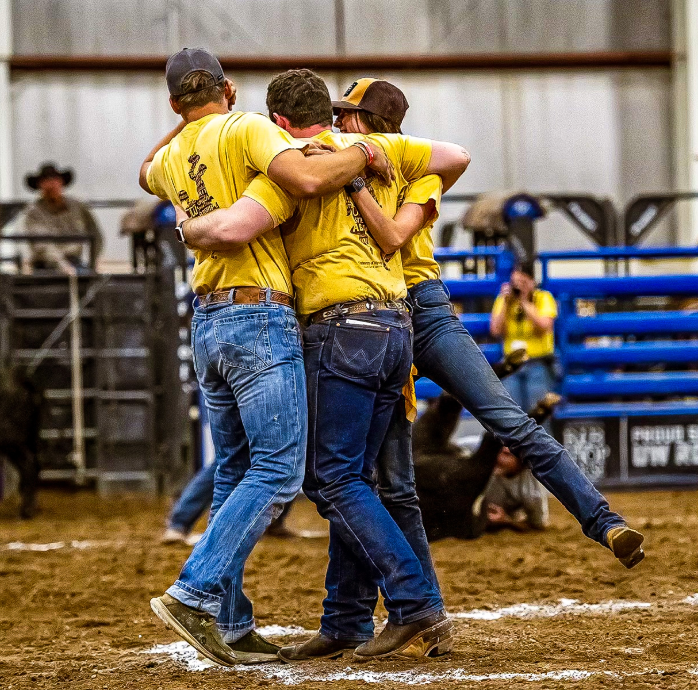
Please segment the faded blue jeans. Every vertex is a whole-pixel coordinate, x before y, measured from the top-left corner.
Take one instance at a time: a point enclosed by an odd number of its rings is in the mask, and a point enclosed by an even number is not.
[[[552,361],[548,362],[542,359],[533,359],[525,364],[517,371],[502,382],[504,386],[514,401],[524,410],[530,410],[549,392],[556,390],[556,382],[553,369],[554,365]],[[545,428],[548,432],[551,424],[546,424]]]
[[[242,590],[244,564],[253,548],[272,520],[299,491],[303,480],[307,433],[307,399],[300,330],[293,309],[270,303],[255,305],[222,304],[197,306],[192,323],[192,341],[195,370],[208,411],[216,457],[213,503],[208,527],[183,567],[178,580],[166,591],[180,602],[215,615],[227,642],[233,642],[254,628],[252,605]]]
[[[377,497],[375,460],[411,366],[411,323],[408,315],[385,309],[379,312],[329,320],[309,326],[304,333],[305,359],[309,399],[308,454],[304,492],[317,506],[321,515],[330,521],[329,563],[326,579],[327,596],[321,621],[321,633],[332,638],[360,642],[373,636],[373,623],[362,619],[367,602],[357,611],[351,579],[360,574],[382,592],[391,623],[402,624],[417,621],[444,607],[440,594],[425,575],[419,561],[404,534]],[[345,584],[349,593],[348,599],[340,595]]]
[[[200,469],[188,483],[173,507],[168,518],[168,527],[178,530],[188,535],[197,521],[210,506],[213,498],[213,490],[216,467],[215,462]]]

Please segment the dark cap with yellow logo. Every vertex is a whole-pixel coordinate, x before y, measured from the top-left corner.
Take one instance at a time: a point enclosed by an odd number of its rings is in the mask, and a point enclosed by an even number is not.
[[[166,69],[166,80],[170,96],[180,96],[196,91],[185,91],[183,82],[191,73],[200,71],[210,74],[216,85],[223,83],[225,77],[220,63],[216,57],[204,49],[192,48],[185,48],[170,57],[167,62]],[[207,86],[197,90],[203,90]]]
[[[377,115],[389,121],[401,124],[409,105],[402,91],[387,81],[370,78],[362,78],[352,84],[343,95],[341,101],[332,101],[333,109],[363,110]]]

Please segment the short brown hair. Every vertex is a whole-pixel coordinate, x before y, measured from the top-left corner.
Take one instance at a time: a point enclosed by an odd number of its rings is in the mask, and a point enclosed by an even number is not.
[[[182,95],[172,97],[173,101],[177,104],[184,113],[194,108],[201,107],[213,103],[217,103],[221,101],[225,92],[225,82],[216,84],[213,76],[209,73],[205,71],[194,71],[185,77],[182,82],[182,89],[186,92]]]
[[[357,110],[358,116],[364,125],[369,131],[369,133],[391,133],[402,134],[400,124],[384,118],[381,116],[365,110]]]
[[[288,70],[288,71],[273,78],[268,86],[266,102],[270,118],[276,113],[287,118],[293,127],[301,129],[316,125],[328,126],[332,124],[332,104],[329,92],[325,83],[317,74],[307,69]]]

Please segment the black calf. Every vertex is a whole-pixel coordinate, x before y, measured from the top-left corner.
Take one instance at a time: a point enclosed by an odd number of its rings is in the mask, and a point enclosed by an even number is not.
[[[36,512],[36,493],[38,485],[39,471],[37,452],[39,439],[41,395],[28,377],[17,368],[0,369],[0,455],[5,457],[16,468],[20,476],[21,518],[32,518]]]

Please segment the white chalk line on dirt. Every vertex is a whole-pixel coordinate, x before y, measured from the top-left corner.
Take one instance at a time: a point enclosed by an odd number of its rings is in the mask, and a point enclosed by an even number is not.
[[[272,624],[273,625],[264,626],[256,629],[259,634],[263,636],[278,637],[284,637],[304,635],[312,635],[317,631],[312,631],[296,625],[283,626]]]
[[[560,599],[557,604],[534,604],[522,603],[496,609],[477,609],[461,612],[449,613],[450,617],[456,619],[465,619],[489,621],[510,617],[521,618],[545,618],[563,615],[613,614],[626,610],[651,608],[652,604],[644,602],[624,601],[611,601],[594,604],[582,603],[573,599]]]
[[[608,671],[590,671],[578,669],[568,669],[536,673],[514,672],[483,674],[476,674],[461,668],[451,669],[439,672],[428,672],[421,669],[412,669],[404,671],[364,671],[350,666],[336,671],[320,672],[302,666],[279,664],[269,664],[228,668],[221,667],[205,659],[199,658],[195,650],[184,641],[166,645],[159,645],[142,653],[151,654],[163,654],[184,665],[189,671],[196,672],[215,667],[222,671],[234,671],[253,674],[289,686],[313,682],[361,681],[374,684],[392,682],[407,685],[424,685],[436,682],[450,681],[463,682],[510,681],[516,680],[531,681],[561,680],[577,681],[599,676],[621,679],[632,676],[655,675],[663,673],[656,670],[619,673]],[[698,670],[692,670],[688,672],[698,675]]]
[[[610,672],[570,670],[543,673],[515,673],[478,675],[470,673],[463,669],[454,669],[438,674],[413,671],[391,673],[387,672],[357,671],[350,668],[340,672],[320,675],[303,672],[298,666],[274,665],[236,667],[240,671],[255,671],[287,685],[294,685],[304,682],[317,681],[362,680],[369,683],[394,682],[409,684],[425,684],[438,681],[469,681],[473,682],[497,680],[579,680]],[[588,604],[569,599],[562,599],[556,604],[518,604],[497,609],[477,609],[449,614],[452,618],[491,621],[509,617],[523,618],[550,617],[561,615],[612,615],[625,610],[649,609],[652,605],[644,602],[616,601]],[[184,641],[156,646],[140,653],[166,656],[183,665],[190,671],[194,672],[217,666],[211,662],[198,656],[196,651]],[[269,625],[258,629],[259,634],[271,637],[288,637],[313,634],[315,632],[298,626]],[[688,603],[690,597],[680,603]]]
[[[4,550],[17,551],[46,552],[68,548],[81,550],[114,545],[114,542],[94,541],[85,541],[73,540],[69,542],[62,541],[47,543],[34,543],[12,542],[4,545]]]

